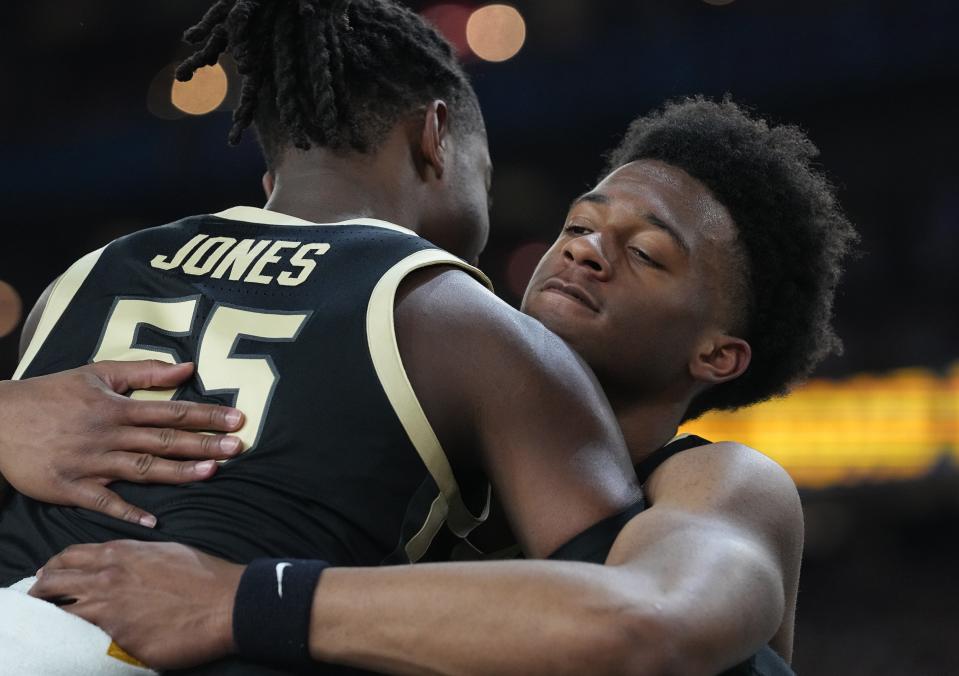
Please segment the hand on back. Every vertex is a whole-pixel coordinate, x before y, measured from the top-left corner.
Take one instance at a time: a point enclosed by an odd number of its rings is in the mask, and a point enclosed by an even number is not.
[[[218,469],[214,460],[230,458],[240,451],[239,440],[229,436],[201,434],[194,431],[231,432],[242,426],[242,415],[233,408],[179,401],[138,401],[123,395],[134,389],[174,388],[193,374],[192,364],[169,365],[158,361],[139,362],[102,362],[52,375],[23,380],[0,382],[0,473],[18,492],[44,502],[85,508],[149,527],[155,525],[155,517],[121,499],[107,484],[119,480],[149,483],[181,484],[210,478]]]

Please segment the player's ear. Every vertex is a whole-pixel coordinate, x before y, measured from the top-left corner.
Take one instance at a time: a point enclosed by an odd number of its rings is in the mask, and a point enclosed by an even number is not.
[[[261,180],[263,189],[267,200],[269,200],[275,187],[275,178],[272,172],[268,170],[263,175]]]
[[[744,373],[748,367],[751,360],[751,347],[746,340],[726,334],[718,333],[710,336],[701,343],[689,363],[690,373],[694,379],[705,384],[714,385],[735,379]]]
[[[435,100],[426,106],[421,117],[417,119],[414,129],[419,129],[417,154],[421,160],[418,167],[424,179],[431,177],[439,178],[443,176],[449,150],[449,107],[443,100]]]

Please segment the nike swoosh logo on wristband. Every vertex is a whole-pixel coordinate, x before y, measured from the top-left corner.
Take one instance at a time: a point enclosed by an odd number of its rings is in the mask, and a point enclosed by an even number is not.
[[[283,594],[283,579],[284,573],[286,568],[292,566],[292,564],[288,562],[283,562],[276,565],[277,588],[279,597],[282,598]]]

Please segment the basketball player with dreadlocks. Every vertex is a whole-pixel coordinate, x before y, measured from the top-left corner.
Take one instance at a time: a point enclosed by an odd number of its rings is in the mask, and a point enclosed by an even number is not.
[[[255,122],[274,184],[267,208],[238,207],[135,233],[83,257],[60,277],[37,309],[40,319],[14,377],[29,378],[101,360],[153,359],[195,363],[196,377],[176,390],[134,392],[133,397],[231,404],[245,413],[242,454],[223,464],[210,481],[177,486],[114,483],[114,492],[157,518],[156,528],[115,520],[81,509],[43,503],[13,491],[0,511],[0,584],[14,584],[71,544],[127,539],[180,542],[240,563],[266,556],[292,556],[360,566],[419,561],[442,527],[463,539],[486,518],[492,481],[527,553],[541,558],[596,522],[641,507],[641,496],[620,431],[600,389],[570,348],[538,323],[495,298],[483,274],[471,267],[487,240],[490,163],[479,104],[448,43],[408,8],[379,0],[348,2],[238,0],[217,2],[185,37],[200,48],[178,71],[181,78],[216,58],[228,44],[245,79],[230,141]],[[320,569],[307,566],[284,574],[288,587],[317,577]]]
[[[798,561],[796,514],[795,490],[779,469],[735,445],[708,446],[702,453],[683,453],[691,462],[678,462],[677,450],[692,444],[671,444],[645,464],[646,474],[652,473],[659,505],[630,522],[610,556],[609,575],[568,564],[526,563],[359,571],[332,570],[318,589],[309,648],[314,655],[382,669],[450,671],[583,671],[571,657],[599,670],[606,663],[617,673],[634,665],[641,673],[659,673],[653,665],[668,669],[681,662],[711,671],[739,654],[739,660],[763,640],[770,622],[784,626],[777,634],[779,649],[788,655]],[[806,306],[817,319],[788,352],[790,367],[780,370],[763,367],[764,377],[708,403],[696,395],[711,386],[734,381],[749,365],[749,346],[743,341],[726,339],[725,346],[698,368],[681,410],[620,412],[636,460],[642,460],[656,444],[654,439],[689,412],[717,406],[742,405],[784,389],[787,379],[806,371],[829,345],[828,312],[838,261],[849,235],[848,224],[837,217],[830,192],[808,169],[808,144],[793,130],[781,128],[770,131],[728,104],[716,111],[704,104],[679,107],[658,124],[656,119],[637,121],[636,131],[618,153],[610,175],[595,190],[578,200],[571,215],[571,223],[541,267],[543,288],[532,287],[525,307],[585,354],[622,405],[625,383],[609,362],[621,358],[635,362],[639,351],[634,344],[626,355],[618,348],[605,356],[603,345],[623,346],[624,324],[613,325],[591,337],[570,302],[596,313],[597,296],[574,284],[555,284],[557,270],[567,265],[593,273],[587,289],[620,264],[608,258],[599,241],[623,229],[623,210],[638,189],[661,193],[659,208],[684,223],[680,233],[660,218],[642,232],[670,233],[668,241],[683,243],[678,253],[664,252],[648,265],[666,271],[662,258],[701,250],[701,234],[683,230],[702,218],[713,232],[706,239],[720,242],[737,232],[727,213],[723,224],[724,202],[710,201],[709,189],[683,172],[685,167],[721,195],[737,194],[708,172],[728,174],[730,146],[705,142],[701,135],[722,132],[751,149],[740,169],[762,169],[761,174],[779,161],[782,179],[798,203],[824,212],[800,221],[781,237],[799,239],[817,228],[839,225],[823,246],[813,247],[824,282],[808,285]],[[234,588],[241,569],[206,557],[184,559],[181,549],[112,547],[104,548],[74,548],[50,564],[35,593],[49,598],[72,585],[59,571],[72,566],[95,568],[105,552],[108,560],[140,561],[155,554],[154,569],[176,570],[186,579],[190,568],[221,572],[225,583],[218,590]],[[656,605],[657,576],[667,575],[668,552],[688,561],[681,574],[688,576],[703,604],[698,613],[687,607],[685,629],[658,624],[639,611]],[[692,334],[669,330],[702,321],[705,307],[697,302],[669,323],[649,327],[663,336],[647,345],[677,356],[667,343],[676,338],[687,347]],[[180,641],[172,657],[169,647],[126,635],[142,656],[156,656],[156,664],[195,663],[199,657]],[[223,624],[222,604],[201,604],[200,615],[214,637],[222,637],[226,625],[226,643],[217,638],[209,657],[233,648],[229,621]],[[665,151],[662,140],[691,142],[710,153],[705,165]],[[513,605],[505,600],[514,599],[519,620],[537,611],[543,631],[539,641],[522,632],[502,605]],[[509,650],[491,650],[480,640],[484,636],[450,620],[448,613],[462,605],[469,610],[455,615],[482,627],[494,645],[510,640]],[[559,550],[570,558],[595,559],[578,538]],[[757,346],[763,348],[762,364],[784,356],[769,339],[758,337]],[[745,252],[737,248],[730,263],[741,268],[744,254],[757,255],[757,239],[750,233]],[[719,262],[714,243],[712,253],[698,253],[705,261],[695,265],[700,277]],[[80,602],[74,612],[110,626],[107,616]],[[728,209],[747,223],[754,217],[747,205],[732,203]],[[744,313],[724,301],[718,304],[738,319],[723,320],[743,327]],[[751,294],[745,282],[736,275],[723,278],[740,293]],[[487,592],[491,601],[501,597],[505,603],[481,610],[477,603]],[[766,294],[761,310],[763,318],[779,296]],[[690,200],[706,211],[683,213],[682,204]],[[736,480],[723,488],[721,476],[735,471]],[[653,468],[669,456],[674,456],[657,475]],[[671,196],[661,194],[669,185],[681,187]],[[611,310],[614,306],[613,297],[598,296]],[[274,644],[274,658],[284,658],[282,647]],[[248,592],[251,587],[250,567],[243,579]],[[608,641],[619,635],[633,637],[621,643]],[[697,469],[706,485],[695,488]],[[759,199],[751,207],[771,209]],[[619,526],[611,523],[605,534],[615,533]],[[566,518],[566,513],[553,512],[551,519]],[[590,618],[585,626],[568,620]],[[615,612],[602,614],[607,601]],[[577,614],[587,607],[593,608],[590,615]],[[650,246],[665,249],[653,237]],[[365,628],[358,633],[350,629],[356,624]],[[250,649],[248,636],[240,647]],[[425,612],[405,613],[414,607]],[[567,300],[555,300],[556,292]],[[739,497],[741,505],[729,504]]]

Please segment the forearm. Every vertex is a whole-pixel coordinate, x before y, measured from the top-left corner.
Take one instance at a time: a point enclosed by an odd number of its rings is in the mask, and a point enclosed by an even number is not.
[[[313,658],[399,674],[416,673],[458,674],[491,673],[504,674],[661,673],[665,645],[653,622],[645,621],[655,615],[653,592],[646,606],[634,594],[627,598],[621,593],[625,580],[620,569],[590,564],[522,561],[475,564],[436,564],[370,569],[328,569],[323,575],[314,599],[309,646]]]
[[[741,531],[704,518],[655,507],[633,519],[620,534],[605,565],[559,561],[516,561],[326,570],[314,594],[310,638],[310,653],[316,660],[337,662],[390,673],[483,674],[703,674],[720,672],[748,658],[772,637],[783,618],[782,574]]]

